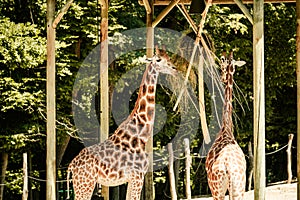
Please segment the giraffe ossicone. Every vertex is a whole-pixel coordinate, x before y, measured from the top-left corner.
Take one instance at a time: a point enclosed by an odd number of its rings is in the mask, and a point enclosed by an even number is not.
[[[134,108],[129,116],[120,125],[110,137],[102,143],[97,144],[84,148],[71,162],[68,167],[67,186],[69,192],[69,177],[72,172],[72,180],[76,200],[90,200],[96,183],[107,186],[115,186],[128,183],[126,200],[139,200],[143,186],[144,176],[148,169],[148,156],[145,150],[146,144],[152,133],[155,115],[155,98],[156,86],[159,73],[164,73],[176,76],[177,72],[173,67],[164,49],[160,51],[156,45],[156,54],[151,60],[144,73],[139,90],[139,93]]]
[[[232,111],[233,76],[235,69],[235,64],[240,66],[246,62],[234,61],[232,53],[227,58],[225,54],[221,58],[221,73],[222,71],[221,79],[225,85],[225,94],[222,117],[222,126],[213,144],[208,153],[205,165],[207,173],[208,181],[209,186],[214,200],[224,200],[226,192],[228,189],[230,200],[242,200],[244,196],[246,180],[246,162],[244,153],[236,141],[233,134]]]

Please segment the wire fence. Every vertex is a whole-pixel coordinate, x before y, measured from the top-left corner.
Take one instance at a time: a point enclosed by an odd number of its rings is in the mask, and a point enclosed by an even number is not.
[[[288,144],[286,144],[278,149],[271,152],[269,152],[265,154],[266,156],[274,154],[279,152],[285,150],[286,147],[287,149]],[[48,180],[39,178],[32,176],[28,176],[29,179],[36,181],[42,182],[46,182]],[[190,156],[193,158],[204,158],[207,156],[203,156],[198,153],[194,153]],[[186,156],[179,157],[175,156],[173,157],[178,160],[182,160],[186,159]],[[35,172],[41,173],[42,172],[46,172],[46,170],[39,170],[37,171],[30,171],[29,173],[31,174]],[[152,161],[154,162],[158,162],[167,160],[168,159],[167,157],[164,159],[159,159]],[[56,184],[57,183],[67,182],[67,180],[65,179],[63,180],[56,180]],[[1,184],[0,185],[1,186],[3,186],[8,185],[13,183],[11,182],[6,182]],[[66,167],[62,167],[64,168],[58,168],[58,170],[64,170],[68,168]],[[297,148],[293,146],[292,146],[292,148]],[[22,177],[18,179],[22,179],[24,177]],[[69,181],[72,181],[72,179],[69,179]]]
[[[22,180],[26,180],[27,177],[28,182],[29,180],[30,186],[28,187],[32,187],[32,184],[43,184],[47,182],[47,179],[46,179],[39,177],[36,176],[40,176],[36,174],[41,174],[46,172],[46,170],[36,170],[32,171],[29,171],[25,179],[24,173],[22,174],[20,173],[17,178],[10,182],[4,180],[4,181],[5,182],[0,184],[1,187],[11,186],[13,184],[21,184]],[[67,182],[66,177],[67,167],[62,167],[64,168],[57,168],[57,171],[60,171],[57,176],[56,185],[57,183],[57,191],[59,194],[59,200],[63,199],[66,193],[68,192],[65,183]],[[188,156],[183,153],[178,153],[176,149],[173,153],[174,153],[173,158],[181,162],[182,160],[189,159],[199,159],[201,160],[207,157],[205,156],[204,156],[199,153],[192,153]],[[281,147],[277,147],[277,149],[273,151],[265,153],[266,157],[269,156],[271,157],[275,154],[292,148],[295,149],[296,147],[287,144]],[[153,163],[157,162],[158,163],[163,161],[164,162],[168,162],[168,156],[158,159],[154,160]],[[200,193],[201,193],[202,189],[205,194],[205,187],[200,187]],[[198,166],[196,172],[197,172],[202,162],[203,161],[201,161]],[[70,189],[71,195],[74,195],[71,188],[71,191]],[[1,180],[2,179],[4,178],[0,176]],[[185,171],[183,168],[183,172],[185,173]],[[69,179],[70,182],[73,179]]]

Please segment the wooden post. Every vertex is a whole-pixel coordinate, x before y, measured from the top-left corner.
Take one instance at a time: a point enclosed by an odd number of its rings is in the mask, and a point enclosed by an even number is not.
[[[191,200],[191,196],[190,179],[190,171],[191,163],[190,148],[189,141],[186,137],[184,140],[185,150],[185,155],[186,159],[185,163],[186,167],[186,178],[185,182],[186,188],[186,198],[189,200]]]
[[[297,18],[296,29],[296,65],[297,83],[297,179],[300,180],[300,0],[296,0],[296,14]],[[298,181],[297,186],[297,199],[300,199],[300,181]]]
[[[47,130],[46,155],[46,180],[47,178],[46,187],[46,200],[56,200],[56,134],[55,125],[56,117],[55,84],[55,30],[52,25],[53,23],[55,12],[55,0],[47,0],[47,71],[47,79],[46,84],[47,94]]]
[[[173,155],[172,143],[168,143],[167,148],[168,148],[169,156],[169,171],[168,169],[169,173],[170,185],[171,199],[173,200],[177,200],[177,198],[175,182],[174,172],[173,163],[174,162]]]
[[[149,166],[148,171],[145,176],[145,182],[144,186],[145,190],[145,199],[148,200],[153,200],[154,198],[154,192],[153,173],[153,133],[152,133],[146,145],[146,152],[148,153],[149,157]],[[152,26],[153,14],[154,11],[153,0],[149,0],[149,4],[151,9],[148,8],[148,11],[146,17],[147,34],[146,37],[146,54],[147,58],[149,58],[153,57],[154,43],[154,30]]]
[[[249,141],[248,146],[249,163],[249,167],[248,168],[250,172],[249,171],[248,182],[248,191],[252,190],[251,189],[253,176],[254,166],[254,160],[253,156],[252,145],[251,141]]]
[[[28,198],[28,174],[27,153],[23,153],[23,187],[22,200],[27,200]]]
[[[289,134],[288,137],[288,144],[286,152],[287,150],[287,170],[288,178],[287,183],[290,184],[292,180],[292,152],[291,154],[292,141],[294,136],[293,134]]]
[[[101,33],[100,40],[101,44],[100,51],[100,142],[102,142],[108,138],[109,132],[109,95],[108,72],[108,4],[108,0],[102,0],[100,1],[101,5]],[[109,200],[109,187],[103,186],[102,187],[102,195],[104,198],[104,200]]]
[[[0,200],[4,200],[4,194],[5,180],[5,176],[7,168],[8,162],[8,153],[4,152],[2,152],[1,155],[1,166],[0,183]]]
[[[265,99],[264,76],[264,0],[254,0],[253,11],[253,18],[254,22],[253,27],[253,68],[254,101],[254,151],[254,200],[265,200]]]

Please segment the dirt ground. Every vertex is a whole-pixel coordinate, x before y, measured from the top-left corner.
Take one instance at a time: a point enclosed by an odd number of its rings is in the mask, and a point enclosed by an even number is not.
[[[268,200],[297,200],[297,183],[293,183],[291,184],[283,184],[271,186],[266,187],[266,194],[265,199]],[[254,192],[252,191],[250,191],[245,193],[245,197],[244,200],[253,200],[254,198]],[[208,198],[197,198],[192,200],[211,200],[214,198],[210,197]],[[226,196],[225,200],[229,200],[229,198],[230,197]]]

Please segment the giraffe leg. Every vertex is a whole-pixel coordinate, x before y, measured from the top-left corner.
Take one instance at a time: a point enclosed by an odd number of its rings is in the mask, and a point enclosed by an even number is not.
[[[236,153],[235,158],[240,158],[238,159],[231,159],[230,164],[228,162],[227,167],[228,171],[230,171],[230,173],[228,173],[229,183],[229,192],[230,200],[242,200],[244,196],[246,183],[246,161],[243,159],[244,157],[243,153],[241,152],[239,146],[238,149],[238,153]],[[238,169],[237,167],[238,165]]]
[[[246,183],[244,177],[240,177],[240,174],[236,174],[239,176],[235,177],[233,176],[235,175],[231,175],[229,182],[229,192],[230,200],[243,200],[245,191],[245,185]]]
[[[73,185],[75,196],[75,200],[90,200],[92,196],[95,186],[96,182],[95,179],[84,177],[81,176],[81,177],[75,175],[74,177],[73,175]]]
[[[135,174],[128,183],[126,198],[126,200],[140,200],[141,193],[143,186],[144,178],[144,174],[142,173],[138,173],[140,174]]]
[[[214,200],[223,200],[225,199],[225,195],[228,188],[228,177],[225,170],[218,170],[214,169],[210,177],[208,177],[209,179],[208,181],[211,192]]]

